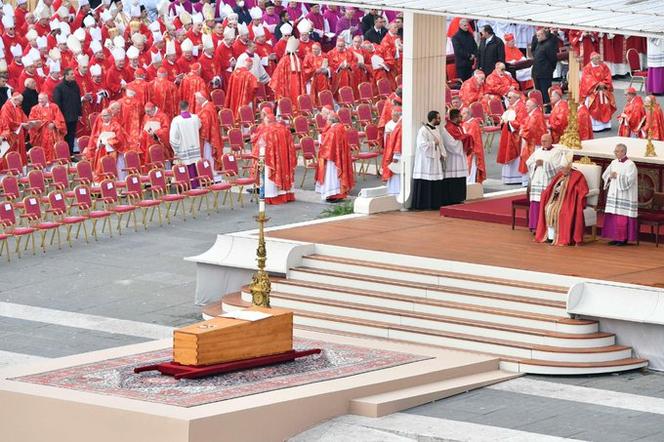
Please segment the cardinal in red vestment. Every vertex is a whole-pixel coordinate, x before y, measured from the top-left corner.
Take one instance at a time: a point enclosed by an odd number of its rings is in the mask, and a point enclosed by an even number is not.
[[[656,99],[656,97],[652,95],[647,95],[644,101],[646,109],[646,122],[643,129],[645,139],[648,135],[649,130],[651,138],[654,140],[664,141],[664,114]]]
[[[589,32],[578,30],[568,30],[568,37],[571,46],[583,59],[583,64],[585,65],[589,63],[594,53],[595,55],[599,49],[599,44],[598,33],[594,32]]]
[[[629,87],[625,92],[626,98],[626,103],[622,113],[617,118],[619,122],[619,128],[618,135],[624,137],[638,138],[642,137],[642,129],[646,121],[646,111],[641,97],[637,95],[636,91],[633,87]]]
[[[233,49],[232,47],[235,36],[233,28],[227,27],[224,31],[224,38],[218,45],[215,50],[215,54],[214,59],[218,66],[219,73],[222,77],[222,89],[227,93],[227,87],[234,67],[236,62],[236,59],[233,54]]]
[[[122,90],[128,82],[132,80],[132,72],[130,68],[124,64],[126,63],[125,52],[120,48],[115,48],[113,51],[114,65],[107,70],[105,78],[105,84],[110,94],[110,99],[118,99],[122,94]]]
[[[594,134],[592,128],[592,121],[589,112],[587,108],[584,104],[579,104],[577,111],[577,115],[579,131],[580,138],[582,141],[592,139],[594,138]]]
[[[341,87],[348,86],[354,87],[354,78],[352,74],[352,69],[356,61],[355,57],[352,52],[347,49],[345,41],[342,37],[338,37],[335,48],[331,50],[327,53],[329,67],[332,76],[331,85],[331,89],[337,100],[338,100],[338,91]]]
[[[149,83],[145,80],[146,76],[145,70],[139,67],[134,73],[134,80],[127,84],[127,89],[132,89],[135,93],[135,97],[139,102],[142,109],[149,100]]]
[[[252,104],[258,83],[256,77],[250,72],[253,65],[253,58],[247,57],[244,65],[237,68],[230,77],[226,98],[225,107],[232,110],[236,119],[239,119],[239,108],[244,105]]]
[[[303,62],[304,75],[305,81],[313,102],[317,105],[319,105],[318,95],[321,91],[330,89],[330,84],[329,80],[330,74],[327,56],[322,53],[320,44],[317,41],[312,47],[312,52],[306,56]]]
[[[329,112],[328,119],[329,126],[322,135],[322,140],[318,155],[318,165],[315,176],[316,186],[316,192],[320,193],[323,199],[329,201],[337,201],[345,198],[355,185],[355,179],[350,148],[348,144],[345,126],[339,122],[338,116],[333,112]]]
[[[49,102],[47,94],[42,92],[38,97],[38,105],[34,106],[30,111],[29,120],[34,120],[37,124],[30,129],[29,133],[30,141],[33,146],[40,146],[44,149],[47,161],[51,162],[56,158],[55,153],[54,144],[58,141],[63,140],[67,130],[66,123],[62,114],[59,108],[56,104]]]
[[[190,108],[192,113],[198,113],[199,109],[196,103],[196,93],[199,92],[205,96],[209,95],[207,84],[204,79],[200,76],[201,70],[201,64],[196,62],[190,65],[190,72],[185,75],[180,85],[180,99],[189,102],[191,107]]]
[[[201,158],[203,158],[220,165],[223,152],[223,142],[221,136],[219,118],[214,104],[208,100],[206,96],[200,92],[196,92],[195,97],[198,110],[197,114],[201,122],[200,135],[200,140]]]
[[[387,182],[388,194],[398,194],[400,190],[393,184],[401,184],[399,183],[393,183],[389,180],[393,179],[394,173],[390,170],[389,165],[400,160],[402,151],[402,118],[401,120],[402,111],[401,107],[395,107],[393,110],[393,116],[392,121],[397,121],[393,129],[387,136],[385,143],[381,168],[382,172],[382,180]]]
[[[560,138],[563,134],[568,125],[569,111],[568,101],[562,100],[562,91],[558,88],[553,88],[550,94],[550,98],[552,109],[548,121],[552,138],[554,144],[559,142]]]
[[[591,61],[583,68],[579,91],[581,100],[584,101],[593,120],[593,130],[598,131],[608,129],[611,127],[610,121],[613,114],[616,110],[615,99],[613,92],[614,88],[612,82],[611,72],[607,65],[601,61],[601,56],[594,52],[591,57]]]
[[[173,159],[173,151],[170,145],[169,138],[170,122],[171,118],[155,106],[152,102],[147,102],[144,107],[145,113],[141,126],[142,129],[140,141],[140,147],[144,165],[150,162],[149,151],[149,147],[155,144],[160,144],[164,149],[165,155],[168,160]]]
[[[140,150],[140,138],[142,129],[141,122],[143,117],[144,107],[137,98],[134,90],[127,88],[124,98],[120,102],[121,108],[120,121],[123,129],[127,136],[123,152],[131,150],[139,152]]]
[[[464,132],[472,137],[473,141],[473,149],[466,153],[467,159],[468,183],[482,183],[486,178],[486,168],[482,136],[482,129],[479,120],[472,115],[468,108],[464,108],[461,112],[463,119],[462,125]]]
[[[305,88],[304,70],[302,61],[297,54],[298,42],[297,38],[291,37],[288,41],[285,55],[279,61],[268,84],[274,93],[275,99],[278,100],[285,97],[290,98],[293,105],[297,104],[297,97],[306,93]]]
[[[473,76],[467,80],[463,82],[459,92],[459,95],[465,107],[466,106],[470,106],[473,102],[479,102],[483,97],[485,92],[484,89],[485,75],[483,71],[479,70],[475,70]]]
[[[173,82],[168,79],[168,72],[164,67],[158,69],[157,74],[157,78],[151,81],[149,87],[149,100],[153,103],[170,118],[172,118],[179,113],[179,100],[180,100],[178,88]]]
[[[504,117],[501,133],[499,144],[496,163],[500,164],[507,164],[519,157],[521,150],[521,141],[520,130],[527,117],[528,113],[519,93],[513,91],[508,94],[508,110],[514,111],[514,119],[505,119]],[[510,113],[506,111],[503,117]]]
[[[505,71],[505,64],[501,62],[497,62],[495,66],[495,70],[487,76],[484,85],[484,92],[487,94],[491,94],[501,98],[506,96],[511,89],[518,89],[519,87],[517,80],[513,79],[510,73]]]
[[[583,242],[584,224],[584,217],[583,213],[589,188],[583,173],[572,168],[571,159],[567,159],[567,163],[563,169],[555,175],[550,183],[541,195],[539,217],[536,233],[536,241],[543,242],[547,241],[560,246],[574,244],[579,245]]]
[[[93,163],[96,181],[103,179],[101,160],[104,156],[109,155],[118,160],[118,154],[124,154],[127,141],[127,136],[121,124],[113,118],[109,109],[105,109],[100,113],[99,124],[95,126],[90,138],[90,146],[96,148]]]
[[[9,100],[7,100],[0,110],[0,137],[8,142],[10,146],[9,151],[18,152],[24,166],[28,164],[27,154],[25,144],[25,130],[28,126],[28,120],[22,109],[21,105],[23,101],[23,96],[19,93],[15,92]],[[7,166],[3,156],[1,170],[5,170]]]
[[[535,149],[540,143],[542,137],[547,131],[543,113],[535,101],[528,99],[526,103],[527,116],[521,128],[520,133],[522,140],[522,147],[520,155],[521,163],[520,161],[519,171],[524,174],[528,173],[528,168],[526,162]]]

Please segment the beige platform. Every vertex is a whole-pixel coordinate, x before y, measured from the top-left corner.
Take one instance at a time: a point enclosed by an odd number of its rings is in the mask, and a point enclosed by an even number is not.
[[[499,371],[499,359],[471,353],[338,335],[329,335],[307,330],[296,330],[296,336],[320,340],[432,356],[426,360],[349,377],[268,392],[190,408],[184,408],[6,380],[7,378],[37,373],[168,347],[171,340],[157,341],[63,358],[29,366],[0,370],[0,403],[12,405],[2,407],[0,418],[3,441],[42,442],[46,440],[54,442],[96,442],[139,441],[144,442],[281,441],[327,419],[353,411],[366,415],[381,415],[514,377],[514,374]]]

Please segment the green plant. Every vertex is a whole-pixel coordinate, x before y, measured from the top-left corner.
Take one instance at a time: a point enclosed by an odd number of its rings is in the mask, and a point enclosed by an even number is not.
[[[344,201],[344,202],[336,204],[323,210],[319,216],[319,218],[324,218],[340,216],[351,214],[353,213],[353,201]]]

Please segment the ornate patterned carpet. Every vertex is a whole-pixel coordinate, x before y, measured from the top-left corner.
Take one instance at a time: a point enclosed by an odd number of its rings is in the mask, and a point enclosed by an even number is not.
[[[350,376],[428,359],[424,356],[305,339],[294,338],[294,349],[301,350],[315,348],[324,349],[320,354],[309,356],[287,363],[193,380],[176,380],[169,376],[162,376],[157,371],[133,374],[134,367],[166,361],[172,358],[170,349],[137,354],[13,379],[18,381],[94,393],[121,397],[182,407],[191,407],[269,391]]]

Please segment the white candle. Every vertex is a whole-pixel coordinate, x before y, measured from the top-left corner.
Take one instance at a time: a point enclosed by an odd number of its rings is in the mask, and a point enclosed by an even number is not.
[[[259,155],[262,159],[265,155],[265,146],[262,144],[261,143],[259,150]]]
[[[265,202],[263,201],[259,201],[259,212],[264,212],[265,210]]]

